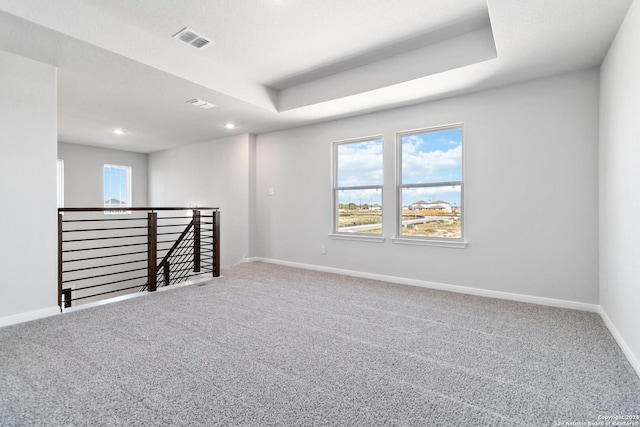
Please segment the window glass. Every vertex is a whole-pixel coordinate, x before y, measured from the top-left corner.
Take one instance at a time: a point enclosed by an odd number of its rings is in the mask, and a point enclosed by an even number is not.
[[[131,207],[131,168],[127,166],[105,165],[104,168],[104,207],[115,208],[120,208]]]
[[[384,182],[383,171],[383,140],[378,138],[334,143],[334,232],[347,233],[382,234],[382,187]]]
[[[369,185],[383,185],[383,142],[380,138],[375,140],[341,144],[337,145],[337,157],[338,161],[337,180],[338,187],[347,187]]]
[[[441,240],[446,239],[462,239],[463,229],[463,131],[462,126],[458,125],[400,133],[398,137],[399,151],[399,198],[398,235],[405,237],[412,237]]]
[[[440,131],[436,131],[405,135],[401,137],[402,147],[402,184],[449,182],[462,181],[462,128],[456,128]]]

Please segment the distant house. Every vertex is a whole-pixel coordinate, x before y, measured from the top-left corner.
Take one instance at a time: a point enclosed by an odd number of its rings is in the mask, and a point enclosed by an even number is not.
[[[446,212],[451,214],[452,210],[451,205],[447,202],[439,200],[438,201],[426,202],[422,200],[412,203],[411,208],[414,210],[437,210]]]
[[[116,199],[112,198],[108,200],[105,200],[104,205],[106,207],[127,207],[127,203],[123,201]]]
[[[375,203],[371,205],[370,205],[369,209],[372,210],[378,211],[382,210],[382,206],[380,204]]]

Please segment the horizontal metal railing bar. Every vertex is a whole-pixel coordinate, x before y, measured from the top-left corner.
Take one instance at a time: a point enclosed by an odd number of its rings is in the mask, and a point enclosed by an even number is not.
[[[139,235],[130,235],[120,236],[100,237],[92,238],[78,239],[74,239],[62,240],[62,243],[70,243],[86,241],[110,240],[114,239],[135,238],[143,237],[147,237],[147,234],[141,234]]]
[[[186,221],[182,223],[163,224],[159,224],[158,223],[157,228],[168,227],[180,227],[188,225],[189,221]],[[191,219],[191,217],[190,217],[187,219]]]
[[[189,216],[172,216],[158,217],[158,220],[161,221],[165,221],[171,219],[189,219],[189,220],[194,217],[191,215],[187,215]]]
[[[92,257],[80,258],[68,260],[63,260],[63,263],[66,263],[84,261],[93,260],[106,258],[117,257],[132,255],[143,254],[147,254],[147,253],[146,249],[145,251],[140,251],[124,253],[120,253],[116,254],[100,256]]]
[[[112,273],[107,273],[99,275],[89,276],[75,279],[63,280],[63,283],[68,283],[75,282],[97,278],[111,276],[121,274],[138,271],[147,270],[147,267],[143,267],[145,268],[140,268],[120,271]]]
[[[123,245],[118,245],[108,246],[98,247],[86,248],[72,249],[64,250],[61,252],[65,253],[94,250],[101,250],[115,248],[129,247],[145,245],[143,246],[147,246],[147,242],[143,242],[145,243],[135,243]]]
[[[75,269],[67,270],[63,270],[63,273],[70,273],[74,272],[90,270],[109,267],[124,265],[144,262],[148,262],[147,258],[143,259],[118,263],[107,264],[96,266],[86,267]]]
[[[74,289],[74,291],[77,291],[89,289],[120,283],[135,280],[145,279],[148,276],[144,275],[146,276],[142,276],[131,278],[118,280],[110,282],[103,283]],[[135,287],[139,287],[142,285],[138,285]]]
[[[63,219],[63,224],[71,223],[92,222],[103,222],[126,221],[146,221],[149,219],[145,216],[146,217],[139,217],[117,218],[105,218],[83,219]]]
[[[130,207],[115,209],[112,207],[106,207],[102,208],[96,207],[78,207],[76,208],[58,208],[58,212],[93,212],[116,211],[149,211],[153,212],[164,211],[193,210],[209,210],[218,211],[220,207],[196,207],[198,208],[190,207]]]
[[[71,301],[75,301],[88,298],[114,293],[133,289],[140,288],[140,284],[135,286],[129,287],[104,292],[80,297],[72,298]]]
[[[79,229],[63,230],[62,229],[63,233],[84,232],[106,231],[119,230],[145,229],[149,228],[146,226],[135,226],[133,227],[115,227],[105,228],[83,229]]]
[[[159,244],[164,243],[176,243],[173,241],[169,240],[163,240],[165,241],[160,241],[156,242]],[[183,239],[186,241],[193,241],[193,239]]]
[[[180,232],[171,232],[161,233],[157,233],[157,236],[175,235],[177,234],[179,235],[183,233],[183,231],[178,231]]]

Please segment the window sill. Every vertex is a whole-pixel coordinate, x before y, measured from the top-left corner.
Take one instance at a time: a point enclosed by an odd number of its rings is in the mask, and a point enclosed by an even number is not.
[[[352,233],[329,233],[329,238],[337,240],[343,240],[358,241],[376,243],[383,243],[386,239],[381,236],[370,236]]]
[[[463,249],[467,247],[468,242],[464,241],[451,241],[433,240],[414,238],[393,238],[392,241],[396,244],[414,245],[452,248]]]
[[[106,210],[103,212],[105,216],[106,215],[125,215],[132,214],[132,211],[121,209],[115,209],[113,210]]]

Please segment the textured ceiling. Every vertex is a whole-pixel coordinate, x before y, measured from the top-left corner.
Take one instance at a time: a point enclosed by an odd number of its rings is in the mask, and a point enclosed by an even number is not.
[[[57,66],[59,79],[59,140],[146,153],[244,132],[259,133],[440,98],[599,65],[632,0],[520,0],[349,0],[192,0],[185,2],[167,0],[0,0],[0,49]],[[212,39],[214,44],[200,51],[170,37],[186,26]],[[184,102],[197,97],[218,104],[217,108],[203,111]],[[128,132],[121,138],[111,133],[116,126]],[[229,120],[239,125],[231,131],[223,126]]]

